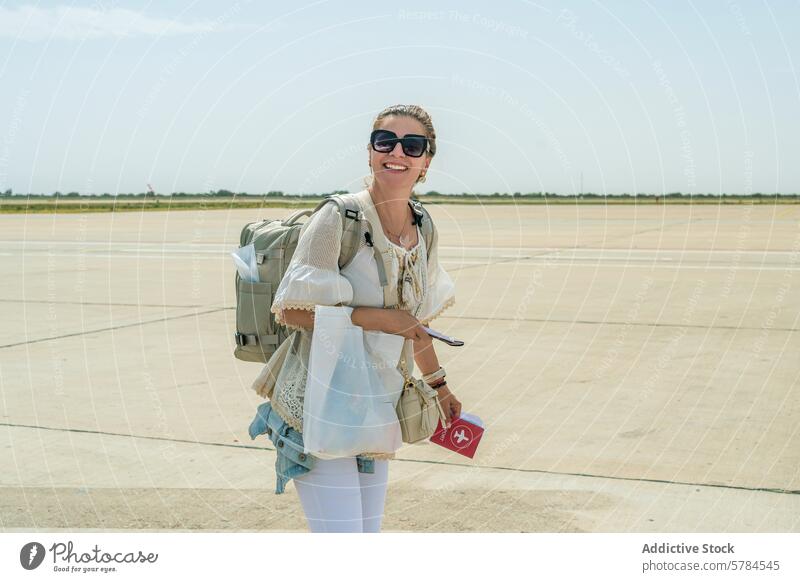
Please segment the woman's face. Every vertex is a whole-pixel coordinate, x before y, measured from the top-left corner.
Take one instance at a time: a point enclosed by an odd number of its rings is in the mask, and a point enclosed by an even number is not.
[[[387,153],[376,152],[368,143],[370,162],[375,181],[392,189],[406,187],[410,190],[416,182],[420,174],[427,170],[431,160],[428,152],[417,158],[408,156],[403,152],[402,145],[399,141],[392,151]],[[426,135],[424,127],[420,122],[409,116],[393,116],[383,118],[376,129],[384,129],[394,132],[399,138],[407,134]],[[387,168],[385,164],[389,164],[404,167],[404,170],[394,170]]]

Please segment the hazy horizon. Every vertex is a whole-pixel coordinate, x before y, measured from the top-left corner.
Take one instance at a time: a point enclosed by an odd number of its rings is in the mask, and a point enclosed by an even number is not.
[[[420,192],[462,193],[533,192],[580,193],[790,194],[800,191],[800,170],[795,160],[800,144],[800,85],[794,63],[800,44],[790,25],[800,20],[800,5],[791,2],[709,5],[689,1],[669,4],[519,2],[488,5],[476,2],[406,3],[400,8],[367,2],[304,2],[288,8],[243,1],[224,6],[205,1],[158,3],[116,2],[111,9],[94,2],[6,2],[0,9],[0,82],[0,190],[27,193],[139,193],[150,183],[160,193],[220,190],[260,193],[278,189],[293,194],[360,189],[368,171],[366,146],[372,120],[381,108],[396,103],[419,103],[431,113],[437,132],[438,152]]]
[[[461,197],[470,196],[493,197],[491,196],[522,197],[541,196],[562,197],[591,196],[600,197],[606,196],[611,197],[648,197],[657,196],[661,197],[680,196],[687,197],[692,196],[703,197],[707,196],[750,197],[799,197],[800,193],[755,192],[747,194],[733,192],[717,193],[698,192],[694,193],[671,192],[657,193],[646,192],[630,193],[625,192],[615,193],[601,193],[593,192],[573,193],[547,192],[479,192],[463,193],[415,190],[416,194],[423,197],[428,195]],[[231,192],[223,195],[218,192],[172,192],[168,193],[156,192],[152,196],[168,197],[175,196],[241,196],[264,197],[313,197],[326,196],[332,193],[347,193],[359,191],[355,188],[351,190],[339,190],[327,192],[297,193],[277,191],[281,194],[250,192]],[[150,193],[142,192],[120,192],[118,193],[77,193],[78,197],[99,197],[142,196]],[[55,197],[57,193],[13,193],[10,197]],[[76,197],[74,192],[64,193],[58,191],[59,197]],[[8,198],[8,194],[0,193],[0,197]]]

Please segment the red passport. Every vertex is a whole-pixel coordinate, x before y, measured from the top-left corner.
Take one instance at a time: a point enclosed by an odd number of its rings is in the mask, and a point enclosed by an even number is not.
[[[460,417],[456,418],[452,421],[449,429],[444,427],[440,418],[437,428],[434,432],[429,441],[444,447],[450,450],[470,458],[473,458],[484,431],[482,420],[477,416],[465,413],[462,413]]]

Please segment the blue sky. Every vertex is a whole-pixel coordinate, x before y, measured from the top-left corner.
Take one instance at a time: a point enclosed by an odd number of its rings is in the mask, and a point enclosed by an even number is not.
[[[798,2],[695,2],[402,2],[399,7],[373,1],[261,2],[0,2],[0,190],[19,192],[141,192],[151,182],[159,193],[224,189],[254,193],[278,190],[295,193],[359,190],[368,171],[366,145],[374,115],[394,103],[418,103],[431,113],[438,133],[438,151],[421,191],[464,192],[579,192],[583,174],[583,190],[610,194],[625,192],[800,192],[800,80],[800,43],[792,26],[800,21]]]

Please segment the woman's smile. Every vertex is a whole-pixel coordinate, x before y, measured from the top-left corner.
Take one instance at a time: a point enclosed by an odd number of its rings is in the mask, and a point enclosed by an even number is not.
[[[383,167],[390,173],[401,173],[407,171],[408,167],[402,164],[391,162],[384,162]]]

